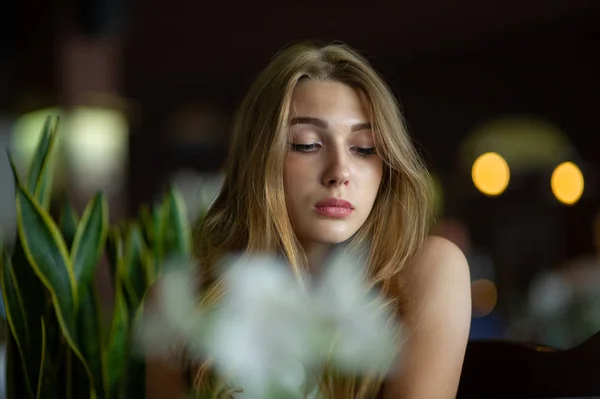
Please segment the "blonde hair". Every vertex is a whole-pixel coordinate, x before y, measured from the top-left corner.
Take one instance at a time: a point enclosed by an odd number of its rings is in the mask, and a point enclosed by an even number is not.
[[[429,175],[411,140],[397,102],[388,86],[360,54],[343,44],[332,44],[321,46],[311,43],[298,43],[290,46],[279,52],[252,85],[240,108],[235,122],[224,184],[220,193],[197,230],[196,253],[202,267],[204,291],[215,298],[222,294],[215,265],[221,257],[229,252],[262,253],[278,253],[284,256],[299,281],[304,281],[308,274],[307,258],[293,231],[286,209],[283,181],[283,164],[288,142],[289,123],[293,92],[297,84],[304,79],[331,80],[343,83],[362,91],[367,100],[377,148],[384,165],[383,179],[371,213],[366,222],[348,242],[350,251],[368,247],[367,256],[369,282],[380,287],[386,297],[397,298],[401,272],[421,246],[428,233],[431,215],[432,195]],[[326,393],[330,398],[373,397],[379,384],[365,380],[359,384],[356,380],[341,382],[330,378]],[[206,369],[197,372],[199,386],[206,383]],[[349,395],[349,390],[359,393]]]

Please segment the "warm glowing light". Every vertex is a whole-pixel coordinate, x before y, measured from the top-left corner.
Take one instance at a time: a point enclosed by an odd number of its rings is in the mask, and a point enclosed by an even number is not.
[[[475,161],[472,167],[472,176],[473,182],[477,189],[488,196],[495,196],[499,195],[507,188],[510,178],[510,169],[504,158],[495,152],[488,152],[478,157]]]
[[[119,110],[85,107],[77,107],[71,111],[65,121],[65,150],[73,172],[74,182],[79,189],[94,191],[100,189],[107,191],[118,190],[122,187],[125,175],[128,151],[128,123],[125,116]]]
[[[495,285],[492,281],[485,279],[479,279],[471,282],[472,312],[474,317],[482,317],[491,313],[497,304],[498,293]]]
[[[584,189],[584,178],[580,169],[572,162],[564,162],[556,167],[552,173],[551,182],[552,191],[555,197],[562,203],[568,205],[575,204],[582,196]]]

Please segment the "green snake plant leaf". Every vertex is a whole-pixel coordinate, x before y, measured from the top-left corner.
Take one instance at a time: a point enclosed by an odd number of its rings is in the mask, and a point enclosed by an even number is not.
[[[24,374],[25,369],[22,364],[18,348],[15,341],[13,334],[9,334],[6,338],[6,347],[5,362],[6,372],[5,376],[6,380],[11,382],[6,384],[6,396],[8,399],[27,398],[34,398],[33,394],[27,388],[27,383]]]
[[[13,175],[14,183],[15,188],[21,186],[23,186],[22,181],[17,169],[16,164],[11,154],[7,150],[7,158],[8,158],[11,169]]]
[[[41,357],[39,375],[37,383],[36,395],[36,399],[40,399],[43,388],[44,370],[47,359],[45,356],[46,346],[46,337],[45,324],[43,318],[39,321],[41,321],[41,334],[42,338],[41,345]]]
[[[82,355],[77,344],[76,313],[78,306],[78,291],[71,261],[64,241],[58,228],[50,216],[32,197],[29,193],[20,186],[17,189],[17,219],[19,236],[26,258],[38,277],[49,292],[63,336],[75,354],[83,363],[90,378],[94,378]],[[93,391],[90,396],[96,397]]]
[[[18,363],[22,363],[26,368],[23,380],[29,395],[35,395],[41,364],[42,349],[41,345],[42,341],[41,330],[37,328],[30,328],[38,325],[46,310],[47,304],[47,291],[30,264],[25,252],[21,237],[17,235],[11,259],[4,263],[9,265],[9,274],[4,274],[5,282],[12,285],[19,292],[27,292],[27,296],[22,294],[19,298],[22,308],[27,311],[23,313],[24,320],[21,329],[26,327],[27,333],[13,329],[13,349],[17,349],[22,360],[17,360]],[[23,187],[23,183],[10,152],[6,152],[12,170],[16,191]],[[25,394],[16,388],[20,395]],[[21,345],[22,341],[27,343]]]
[[[126,398],[137,397],[146,397],[146,364],[142,348],[139,347],[140,342],[136,340],[135,334],[130,331],[129,342],[129,364],[127,372],[128,376],[126,390]],[[145,309],[145,295],[139,307],[131,312],[129,318],[131,328],[135,330],[136,326],[140,326]]]
[[[7,295],[18,293],[19,296],[13,296],[12,300],[18,298],[18,301],[10,305],[4,304],[13,308],[18,305],[23,311],[20,315],[23,319],[20,326],[12,325],[9,318],[9,325],[14,336],[9,340],[14,357],[11,361],[10,367],[25,367],[23,371],[24,375],[13,369],[11,373],[15,374],[15,378],[22,381],[22,386],[26,386],[24,393],[21,388],[15,387],[16,396],[27,395],[31,397],[35,394],[35,384],[38,378],[41,349],[41,332],[36,328],[26,328],[37,324],[44,311],[44,305],[46,301],[45,290],[27,260],[24,251],[20,238],[17,236],[12,255],[10,259],[5,251],[3,255],[5,268],[2,273],[2,278],[6,277],[3,284],[11,285],[3,288],[4,301],[9,300]],[[22,186],[22,181],[10,152],[6,152],[13,175],[15,187]],[[26,291],[28,295],[19,294]]]
[[[0,274],[0,284],[6,308],[6,314],[12,338],[18,351],[19,358],[16,362],[21,364],[24,375],[27,393],[29,397],[33,397],[34,391],[32,383],[37,383],[39,359],[31,356],[32,342],[31,343],[30,331],[27,324],[27,316],[20,285],[16,278],[11,260],[6,252],[2,251],[0,262],[1,273]]]
[[[70,256],[78,289],[79,306],[77,312],[77,343],[85,361],[82,365],[87,367],[92,376],[90,380],[90,388],[100,399],[105,396],[102,356],[102,333],[97,295],[93,279],[104,248],[108,231],[108,206],[104,195],[98,193],[88,204],[77,227]],[[73,395],[81,395],[86,388],[79,383],[75,383]],[[76,374],[81,374],[81,365],[74,359],[73,369]]]
[[[21,298],[25,312],[26,319],[25,323],[28,328],[28,344],[25,349],[25,359],[29,372],[32,373],[31,382],[34,395],[35,393],[35,383],[38,378],[41,350],[41,333],[40,329],[34,327],[39,325],[39,321],[50,304],[47,291],[30,265],[26,257],[20,238],[17,237],[10,262],[15,281],[23,294]]]
[[[51,190],[52,168],[51,169],[52,155],[52,151],[56,141],[56,127],[58,122],[58,118],[54,118],[54,124],[52,117],[48,117],[45,121],[40,141],[32,160],[27,180],[27,188],[29,192],[33,194],[38,202],[46,209],[48,209]]]
[[[144,260],[144,265],[143,263],[146,279],[146,287],[151,286],[155,281],[157,277],[156,272],[157,264],[154,258],[154,254],[149,249],[145,251]]]
[[[120,226],[115,226],[110,228],[108,234],[106,242],[106,253],[108,261],[109,270],[111,277],[111,281],[116,282],[116,271],[118,268],[119,260],[123,258],[123,237],[122,230]]]
[[[70,347],[65,346],[66,363],[65,384],[65,399],[88,398],[96,392],[93,388],[87,371],[86,371],[85,366],[75,354]]]
[[[58,364],[60,351],[65,347],[60,344],[59,336],[59,332],[55,325],[56,323],[55,314],[48,314],[46,318],[42,317],[40,320],[41,344],[41,357],[39,373],[39,377],[37,383],[37,390],[36,399],[48,399],[57,398],[60,396],[57,388]]]
[[[81,222],[78,225],[70,256],[77,285],[80,287],[80,291],[87,290],[103,252],[108,232],[108,207],[106,199],[103,194],[99,193],[88,204],[82,216]]]
[[[124,290],[118,275],[115,287],[115,302],[113,316],[107,343],[104,352],[104,361],[105,389],[110,399],[122,398],[124,395],[124,382],[126,377],[128,350],[129,318],[129,313],[126,301],[124,295]]]
[[[49,210],[50,206],[52,191],[52,181],[53,177],[51,173],[49,172],[45,174],[40,182],[40,186],[36,189],[35,196],[36,199],[42,207],[44,209]],[[49,165],[46,169],[50,169]]]
[[[78,303],[75,277],[66,246],[58,228],[48,213],[33,199],[29,193],[18,187],[17,192],[17,215],[19,236],[28,261],[35,271],[39,278],[51,293],[58,315],[59,321],[64,329],[65,338],[74,346],[74,333],[75,311]]]
[[[97,292],[94,285],[90,284],[87,290],[80,290],[80,303],[77,321],[78,334],[81,351],[94,378],[91,381],[98,398],[105,398],[104,372],[105,372],[102,360],[102,333]]]
[[[77,229],[71,252],[71,259],[78,288],[79,306],[77,314],[77,331],[79,347],[92,375],[91,382],[93,389],[100,398],[105,397],[104,370],[102,362],[102,334],[97,295],[93,279],[105,245],[108,232],[108,207],[107,202],[103,194],[97,194],[87,205]]]
[[[145,241],[148,247],[152,247],[154,242],[153,233],[154,235],[153,223],[152,212],[150,208],[147,204],[142,204],[139,209],[138,218],[141,226]]]
[[[181,195],[174,187],[171,187],[165,199],[164,207],[165,215],[165,221],[164,225],[166,233],[165,236],[165,250],[167,255],[175,254],[176,255],[189,256],[191,252],[192,242],[192,236],[186,210],[185,203]]]
[[[155,235],[153,214],[151,209],[147,204],[143,204],[140,208],[138,218],[138,222],[139,222],[146,246],[149,250],[146,256],[146,269],[147,285],[150,286],[156,278],[155,254],[155,244],[154,235]],[[160,252],[160,248],[156,251],[156,252]]]
[[[68,249],[72,248],[73,243],[77,231],[77,227],[79,223],[79,218],[75,210],[68,201],[65,201],[62,206],[60,215],[59,224],[60,229]]]
[[[127,302],[129,303],[130,307],[134,309],[138,307],[146,291],[147,285],[147,275],[146,271],[148,250],[147,250],[141,230],[138,224],[133,222],[127,225],[124,248],[124,256],[121,270],[119,274],[122,279],[123,286],[125,290]]]

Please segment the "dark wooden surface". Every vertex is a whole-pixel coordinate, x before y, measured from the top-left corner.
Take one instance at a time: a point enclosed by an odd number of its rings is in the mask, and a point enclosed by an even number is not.
[[[569,350],[557,350],[552,348],[504,341],[472,341],[468,346],[459,388],[458,398],[583,398],[600,397],[600,332],[582,344]]]

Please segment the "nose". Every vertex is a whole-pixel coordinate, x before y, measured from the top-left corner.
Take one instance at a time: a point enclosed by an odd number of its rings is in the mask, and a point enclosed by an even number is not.
[[[322,183],[327,186],[340,186],[349,184],[350,174],[350,169],[345,155],[340,151],[336,151],[328,154],[328,160],[326,170],[324,171]]]

